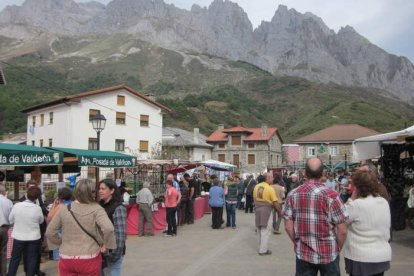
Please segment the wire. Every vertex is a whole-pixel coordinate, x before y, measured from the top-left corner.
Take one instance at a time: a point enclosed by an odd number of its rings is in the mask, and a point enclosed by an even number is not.
[[[22,69],[17,66],[4,61],[0,60],[0,63],[2,63],[16,69],[24,74],[25,74],[35,79],[45,83],[52,87],[53,88],[61,90],[68,93],[68,94],[72,94],[73,92],[63,87],[61,87],[46,80],[37,76],[34,74]],[[114,112],[119,112],[119,111],[104,105],[96,102],[85,97],[85,100],[102,107]],[[139,119],[134,116],[129,115],[125,113],[127,117],[131,118],[137,121],[141,121]],[[152,123],[148,122],[149,125],[163,129],[163,127]],[[175,131],[170,128],[169,131],[170,131],[176,134],[181,134],[176,131]]]

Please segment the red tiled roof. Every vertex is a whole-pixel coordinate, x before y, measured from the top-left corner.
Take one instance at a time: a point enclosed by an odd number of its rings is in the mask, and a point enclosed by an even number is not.
[[[228,133],[233,133],[237,132],[246,133],[251,133],[253,132],[249,130],[249,129],[241,127],[242,126],[237,126],[232,128],[226,129],[225,129],[221,132]]]
[[[228,140],[228,133],[240,132],[244,132],[249,134],[243,141],[249,142],[258,141],[269,141],[274,134],[278,135],[278,136],[282,143],[283,143],[283,141],[279,133],[277,128],[267,128],[267,135],[262,137],[261,133],[262,129],[260,128],[249,128],[237,127],[233,127],[233,128],[214,131],[207,139],[207,142],[227,142]]]
[[[342,125],[334,125],[311,134],[303,137],[295,141],[296,143],[329,142],[351,142],[358,138],[380,134],[375,130],[364,127],[357,124],[344,124]]]
[[[62,98],[45,103],[22,110],[23,113],[25,113],[33,111],[44,108],[49,107],[63,103],[79,100],[81,98],[91,96],[123,89],[138,97],[143,99],[148,102],[158,107],[167,112],[171,112],[172,110],[163,105],[138,92],[129,87],[125,85],[119,85],[117,86],[110,87],[102,89],[90,91],[74,95],[67,96]]]

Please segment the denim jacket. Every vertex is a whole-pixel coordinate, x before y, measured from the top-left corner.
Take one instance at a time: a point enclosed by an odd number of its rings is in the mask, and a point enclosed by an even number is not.
[[[224,190],[222,187],[218,186],[212,186],[209,191],[209,205],[212,207],[223,207],[225,204],[225,199]]]

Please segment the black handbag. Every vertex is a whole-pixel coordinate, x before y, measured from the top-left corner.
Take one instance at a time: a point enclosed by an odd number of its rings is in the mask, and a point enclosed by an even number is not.
[[[76,222],[83,231],[97,243],[99,247],[103,247],[102,246],[94,236],[87,231],[86,230],[79,222],[75,216],[71,209],[71,205],[67,205],[68,212],[69,211]],[[109,257],[108,255],[101,254],[102,256],[102,268],[108,267]]]

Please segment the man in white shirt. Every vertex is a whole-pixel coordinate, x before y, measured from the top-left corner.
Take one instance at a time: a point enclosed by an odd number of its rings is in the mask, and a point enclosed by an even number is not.
[[[0,185],[0,275],[6,275],[7,250],[8,235],[9,225],[10,225],[9,218],[10,213],[12,209],[13,205],[12,201],[6,197],[6,189],[4,185]]]

